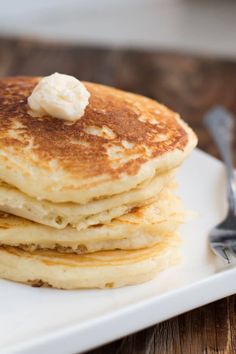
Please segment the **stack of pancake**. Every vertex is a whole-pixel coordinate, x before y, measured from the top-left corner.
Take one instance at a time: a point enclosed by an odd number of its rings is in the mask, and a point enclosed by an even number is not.
[[[64,289],[117,287],[142,282],[151,278],[158,272],[175,263],[177,259],[179,243],[178,229],[184,219],[184,213],[181,202],[175,195],[176,184],[175,179],[175,171],[197,143],[197,139],[193,132],[176,114],[157,102],[144,97],[97,84],[85,82],[84,84],[91,95],[84,116],[74,124],[48,116],[40,118],[34,118],[28,114],[27,99],[40,78],[24,77],[0,79],[0,273],[0,277],[37,286],[45,285]]]

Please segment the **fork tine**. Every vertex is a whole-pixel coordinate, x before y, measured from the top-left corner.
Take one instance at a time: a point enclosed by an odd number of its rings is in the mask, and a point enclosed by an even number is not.
[[[214,253],[218,256],[219,256],[225,260],[229,264],[231,263],[230,258],[227,251],[229,251],[226,248],[220,245],[211,245],[211,247]]]
[[[236,256],[236,244],[231,245],[229,248],[231,253],[235,258]]]

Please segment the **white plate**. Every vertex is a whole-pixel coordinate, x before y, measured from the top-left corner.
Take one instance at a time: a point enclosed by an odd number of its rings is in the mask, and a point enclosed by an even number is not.
[[[0,280],[0,354],[70,354],[86,350],[149,326],[179,314],[236,292],[236,268],[226,266],[208,251],[207,236],[209,229],[223,218],[225,206],[224,199],[224,176],[222,164],[208,155],[196,150],[182,167],[179,176],[181,194],[188,208],[197,212],[197,217],[183,228],[183,264],[163,272],[153,280],[142,285],[110,290],[78,291],[60,291],[51,289],[35,288]]]

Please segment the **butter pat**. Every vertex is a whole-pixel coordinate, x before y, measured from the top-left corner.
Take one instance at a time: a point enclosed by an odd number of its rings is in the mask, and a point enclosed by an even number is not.
[[[29,114],[34,117],[50,116],[69,121],[78,121],[84,114],[85,109],[89,101],[90,94],[84,85],[79,80],[72,76],[56,73],[41,79],[34,89],[32,93],[28,98]]]

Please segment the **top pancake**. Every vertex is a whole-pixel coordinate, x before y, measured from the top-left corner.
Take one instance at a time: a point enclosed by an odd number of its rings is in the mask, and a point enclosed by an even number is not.
[[[69,201],[83,204],[95,198],[100,198],[130,190],[149,178],[153,177],[156,172],[160,173],[178,166],[196,144],[196,137],[190,128],[173,112],[153,100],[140,96],[97,84],[84,82],[91,96],[84,115],[80,120],[72,124],[52,117],[34,118],[28,114],[27,99],[40,78],[33,77],[13,77],[0,80],[0,179],[16,187],[30,196],[55,202],[65,202]]]

